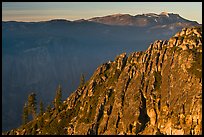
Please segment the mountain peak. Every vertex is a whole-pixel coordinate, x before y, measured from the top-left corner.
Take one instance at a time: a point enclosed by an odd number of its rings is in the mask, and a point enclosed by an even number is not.
[[[163,25],[167,25],[174,24],[180,22],[181,22],[181,25],[186,26],[186,24],[191,25],[198,25],[198,23],[190,21],[181,17],[177,14],[169,13],[164,11],[159,14],[151,13],[143,14],[139,14],[134,16],[127,14],[115,14],[101,17],[97,17],[89,19],[89,21],[91,21],[104,24],[111,25],[125,25],[130,26],[145,27]]]
[[[163,12],[162,12],[158,15],[162,15],[169,16],[169,13],[165,11]]]

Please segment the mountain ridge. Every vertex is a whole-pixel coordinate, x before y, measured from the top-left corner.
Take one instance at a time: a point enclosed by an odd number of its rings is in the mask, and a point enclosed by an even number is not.
[[[171,24],[177,22],[184,23],[188,23],[194,25],[199,24],[195,21],[192,21],[185,19],[178,14],[163,12],[159,14],[152,13],[142,14],[138,14],[134,16],[135,15],[125,14],[116,14],[99,17],[95,17],[87,20],[91,21],[96,22],[104,24],[113,25],[126,25],[144,27],[156,25]]]
[[[134,52],[127,56],[125,52],[117,56],[114,61],[110,61],[99,66],[89,80],[84,85],[73,92],[63,103],[59,112],[54,108],[49,112],[45,112],[42,117],[39,117],[17,129],[12,130],[4,134],[79,134],[117,134],[138,135],[151,134],[156,135],[160,134],[169,135],[176,135],[189,134],[193,135],[202,134],[202,28],[196,27],[183,29],[168,40],[157,40],[149,46],[146,51]],[[39,125],[40,118],[43,118],[43,125]]]
[[[134,23],[130,24],[131,20],[133,20],[132,22],[136,22],[134,20],[138,20],[135,18],[140,17],[144,18],[145,21],[146,19],[147,18],[160,19],[164,18],[163,19],[173,18],[170,20],[174,21],[174,24],[177,21],[192,23],[195,25],[196,25],[200,24],[196,21],[193,21],[186,19],[182,17],[178,14],[171,13],[165,12],[161,12],[160,14],[152,13],[147,13],[132,15],[126,13],[122,14],[121,13],[117,14],[112,14],[104,16],[94,17],[86,19],[79,19],[71,21],[72,20],[65,19],[61,19],[55,18],[57,19],[51,19],[46,21],[42,21],[30,22],[31,23],[50,22],[84,22],[93,22],[100,23],[108,25],[123,25],[137,26],[141,26]],[[113,19],[111,18],[116,19],[117,17],[117,20],[113,22],[114,23],[108,21],[108,19]],[[125,20],[126,18],[127,22],[128,22],[128,18],[130,22],[129,23],[125,23],[121,23],[122,20]],[[4,22],[25,22],[23,21],[1,21]],[[156,21],[154,20],[154,22],[158,22]],[[137,21],[136,23],[138,23]],[[116,23],[117,21],[117,24]]]
[[[2,129],[5,130],[11,129],[19,126],[21,122],[21,110],[28,94],[34,90],[40,97],[44,97],[43,100],[47,105],[51,100],[54,95],[53,89],[60,83],[66,89],[63,93],[64,98],[77,88],[81,73],[84,73],[88,79],[89,79],[98,65],[111,59],[114,59],[115,56],[123,52],[130,53],[133,51],[145,50],[150,43],[157,39],[167,40],[174,34],[179,31],[185,26],[191,26],[191,24],[180,23],[176,23],[168,25],[157,25],[146,27],[141,27],[126,25],[109,25],[85,20],[71,21],[63,19],[56,19],[56,20],[37,22],[6,22],[2,21],[2,78],[2,103]],[[153,16],[156,14],[149,14]],[[48,93],[51,96],[47,96]]]

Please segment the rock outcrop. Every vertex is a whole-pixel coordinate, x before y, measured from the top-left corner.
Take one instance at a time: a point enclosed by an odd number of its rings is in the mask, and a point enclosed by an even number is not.
[[[113,134],[142,135],[146,134],[155,135],[161,134],[168,135],[195,135],[202,134],[202,28],[193,28],[185,28],[168,41],[158,40],[151,44],[146,51],[134,52],[128,56],[124,53],[116,57],[115,61],[110,61],[99,66],[91,78],[86,82],[84,86],[79,88],[64,101],[61,112],[56,112],[54,108],[51,112],[47,112],[27,124],[4,134],[81,134],[101,134],[108,135]],[[43,121],[41,125],[39,121]]]

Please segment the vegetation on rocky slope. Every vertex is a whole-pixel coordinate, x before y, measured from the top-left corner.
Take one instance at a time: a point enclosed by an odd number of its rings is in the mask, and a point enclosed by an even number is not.
[[[91,78],[68,97],[60,106],[58,110],[54,107],[21,127],[12,130],[3,134],[139,134],[168,134],[166,135],[175,134],[202,134],[202,28],[193,28],[185,28],[168,41],[158,40],[151,44],[147,50],[143,52],[134,52],[128,56],[124,53],[116,57],[114,61],[107,62],[98,67]]]

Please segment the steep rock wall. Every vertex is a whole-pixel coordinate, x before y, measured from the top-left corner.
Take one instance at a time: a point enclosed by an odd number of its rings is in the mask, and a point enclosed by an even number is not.
[[[151,44],[147,50],[143,52],[134,52],[128,56],[124,53],[116,57],[114,61],[110,61],[99,66],[91,78],[86,83],[83,87],[79,88],[64,101],[61,112],[56,112],[54,107],[47,118],[47,112],[42,116],[17,129],[15,129],[6,134],[30,134],[34,129],[36,134],[129,134],[149,134],[153,135],[162,134],[168,135],[185,134],[191,134],[193,135],[202,134],[202,28],[185,28],[168,41],[158,40]],[[39,118],[44,118],[44,123],[42,127],[38,126]],[[34,128],[27,128],[29,127],[36,127]]]

